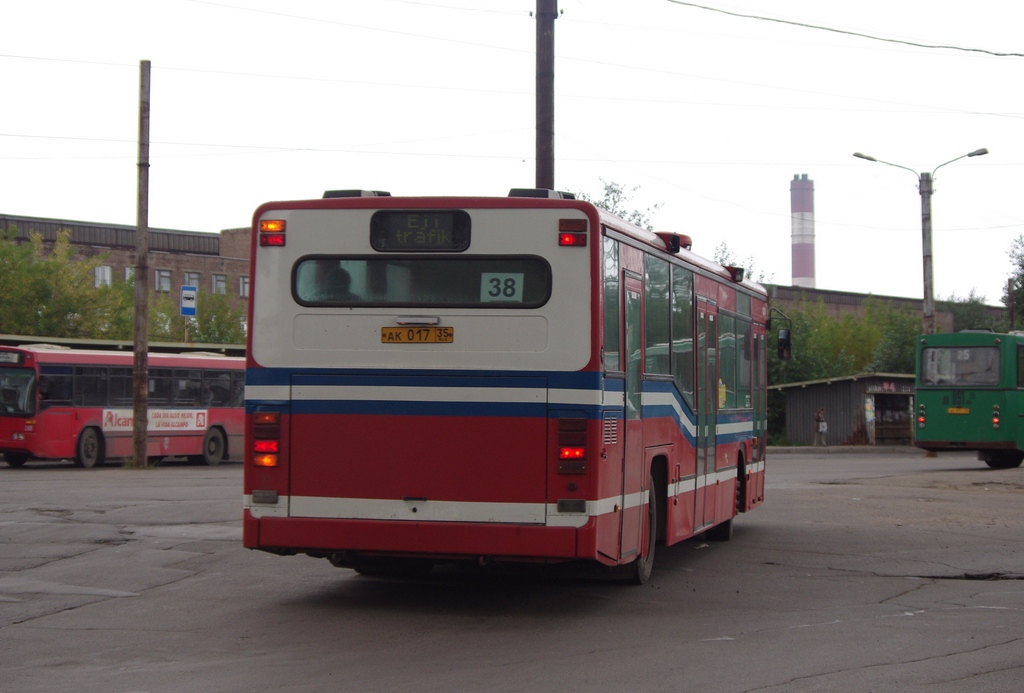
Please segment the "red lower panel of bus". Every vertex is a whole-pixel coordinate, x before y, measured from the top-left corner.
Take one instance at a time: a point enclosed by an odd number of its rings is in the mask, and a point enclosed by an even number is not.
[[[395,500],[406,498],[491,503],[545,503],[547,471],[547,419],[541,418],[362,415],[337,416],[308,414],[290,416],[289,496],[325,498]]]
[[[322,552],[339,551],[365,551],[377,554],[410,555],[470,559],[485,557],[493,559],[597,559],[594,549],[596,529],[594,519],[582,528],[483,524],[471,523],[430,523],[282,518],[255,518],[246,510],[244,521],[245,545],[250,548]]]

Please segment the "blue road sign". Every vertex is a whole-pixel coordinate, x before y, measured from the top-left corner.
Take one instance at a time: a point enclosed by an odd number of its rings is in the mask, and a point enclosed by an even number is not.
[[[197,296],[197,287],[193,286],[181,286],[181,296],[180,307],[182,316],[191,317],[196,316]]]

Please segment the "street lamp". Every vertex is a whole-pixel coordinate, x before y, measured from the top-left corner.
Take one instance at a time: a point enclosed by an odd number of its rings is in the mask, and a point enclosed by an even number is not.
[[[928,334],[935,334],[935,310],[933,290],[931,223],[931,198],[933,191],[933,181],[935,173],[941,167],[964,158],[979,156],[988,154],[988,149],[980,148],[974,151],[957,157],[935,167],[931,173],[923,172],[919,174],[914,170],[904,166],[885,161],[857,152],[853,156],[869,161],[884,164],[909,171],[918,178],[921,203],[924,289],[923,312],[923,333]]]

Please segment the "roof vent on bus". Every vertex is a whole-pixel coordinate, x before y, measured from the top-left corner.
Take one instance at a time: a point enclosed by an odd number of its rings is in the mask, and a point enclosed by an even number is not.
[[[386,196],[391,196],[390,192],[384,191],[372,191],[355,189],[353,190],[328,190],[323,193],[323,199],[332,198],[369,197]]]
[[[540,188],[514,188],[509,191],[509,197],[523,197],[536,198],[559,199],[568,199],[572,200],[576,199],[575,193]]]

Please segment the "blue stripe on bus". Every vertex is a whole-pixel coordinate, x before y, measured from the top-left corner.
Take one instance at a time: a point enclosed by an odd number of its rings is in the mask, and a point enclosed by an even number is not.
[[[301,369],[247,368],[246,373],[246,385],[273,386],[291,385],[295,377],[312,378],[303,382],[312,383],[319,380],[336,384],[345,378],[361,378],[360,384],[401,385],[406,378],[409,385],[415,385],[418,378],[428,377],[435,381],[444,380],[447,387],[465,386],[467,379],[479,379],[473,386],[500,385],[515,387],[520,386],[536,386],[526,383],[519,385],[512,384],[518,379],[546,378],[550,389],[585,389],[600,390],[604,374],[593,372],[504,371],[497,374],[493,371],[453,371],[408,370],[399,375],[392,370],[381,370]],[[374,379],[379,379],[379,383],[374,383]]]
[[[387,370],[340,371],[336,369],[284,369],[250,368],[246,371],[246,384],[260,386],[360,386],[421,387],[427,384],[431,387],[456,391],[460,388],[537,388],[538,379],[546,379],[549,392],[561,389],[603,391],[619,397],[623,394],[625,382],[622,378],[606,378],[598,372],[569,373],[561,372],[513,371],[496,374],[492,371],[439,372],[423,370],[406,372],[400,375]],[[466,416],[546,418],[553,409],[573,410],[593,420],[603,420],[609,413],[619,420],[623,418],[623,407],[556,402],[440,402],[436,401],[295,399],[286,401],[272,400],[248,400],[245,407],[248,413],[268,407],[289,409],[293,414],[384,414],[410,416]],[[643,384],[644,393],[668,395],[676,404],[644,404],[643,419],[670,418],[688,442],[695,446],[696,415],[671,381],[647,380]],[[753,412],[749,411],[721,411],[717,413],[718,444],[749,440],[753,431]],[[727,433],[720,432],[723,427],[734,427],[738,424],[740,428]],[[558,400],[557,392],[552,392],[552,399]]]

